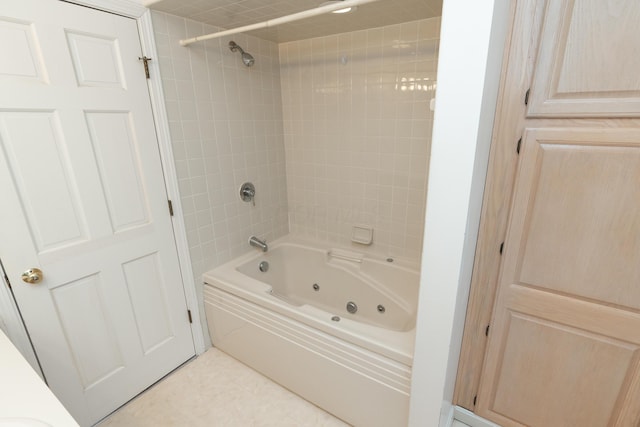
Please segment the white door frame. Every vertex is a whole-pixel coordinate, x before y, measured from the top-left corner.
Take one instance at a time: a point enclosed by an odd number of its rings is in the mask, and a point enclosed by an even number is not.
[[[150,10],[134,0],[63,0],[73,3],[135,19],[137,21],[142,49],[145,55],[153,59],[148,63],[151,77],[147,80],[154,119],[165,183],[168,197],[172,202],[174,213],[172,218],[174,233],[187,305],[191,313],[193,322],[191,328],[196,354],[202,354],[205,349],[204,333],[200,319],[199,305],[197,296],[181,202],[179,194],[177,172],[176,172],[162,85],[160,78],[159,64],[152,24]],[[41,374],[32,346],[14,300],[4,283],[0,279],[0,323],[4,323],[10,338],[37,372]]]
[[[445,427],[451,410],[477,238],[501,71],[502,58],[509,25],[509,12],[511,0],[444,0],[438,66],[438,83],[428,184],[418,312],[410,400],[410,427],[435,426]]]

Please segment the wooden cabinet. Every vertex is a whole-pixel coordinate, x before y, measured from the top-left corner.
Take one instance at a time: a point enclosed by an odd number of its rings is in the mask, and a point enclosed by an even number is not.
[[[637,426],[640,414],[640,271],[637,264],[640,254],[640,129],[596,129],[564,128],[527,129],[524,136],[492,325],[492,329],[479,394],[477,413],[504,426]]]
[[[527,112],[527,117],[640,117],[640,3],[636,0],[556,0],[548,1],[542,25],[538,56],[532,83],[531,96]]]
[[[456,391],[456,403],[503,426],[559,427],[640,426],[640,180],[640,2],[633,0],[520,0],[514,3],[512,33],[505,62],[479,241]]]

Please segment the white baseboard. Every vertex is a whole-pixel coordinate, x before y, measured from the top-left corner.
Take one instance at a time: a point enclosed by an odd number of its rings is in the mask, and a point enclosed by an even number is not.
[[[471,427],[502,427],[498,425],[478,416],[472,412],[458,406],[455,406],[453,412],[453,419],[457,420],[470,426]]]

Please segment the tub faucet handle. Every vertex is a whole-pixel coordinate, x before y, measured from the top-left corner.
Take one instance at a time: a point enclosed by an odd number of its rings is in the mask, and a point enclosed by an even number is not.
[[[248,182],[242,185],[240,189],[240,196],[243,202],[252,202],[253,206],[255,206],[255,194],[256,192],[255,187],[252,183]]]

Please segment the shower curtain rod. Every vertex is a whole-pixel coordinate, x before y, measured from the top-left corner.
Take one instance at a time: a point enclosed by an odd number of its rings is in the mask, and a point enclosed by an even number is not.
[[[254,24],[195,37],[187,39],[180,40],[180,45],[185,46],[197,42],[258,29],[274,27],[278,25],[332,12],[338,10],[361,5],[381,0],[345,0],[343,1],[337,1],[333,4],[324,5],[308,10]]]

